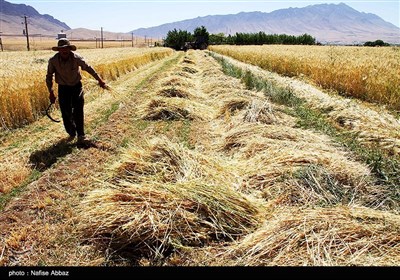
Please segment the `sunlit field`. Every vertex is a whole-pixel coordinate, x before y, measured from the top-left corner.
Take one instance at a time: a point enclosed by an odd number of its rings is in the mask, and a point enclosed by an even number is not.
[[[332,89],[343,95],[358,98],[367,101],[382,104],[393,110],[400,111],[400,47],[377,47],[373,48],[367,47],[329,46],[294,46],[272,45],[264,45],[262,46],[210,46],[211,50],[260,67],[266,70],[289,76],[302,77],[326,89]]]
[[[42,114],[44,109],[49,105],[48,92],[46,87],[45,78],[48,59],[56,53],[51,50],[43,50],[39,51],[28,51],[0,52],[0,75],[1,79],[0,88],[1,93],[0,98],[0,128],[15,128],[34,121],[38,115]],[[115,48],[93,49],[78,49],[77,53],[81,54],[96,70],[106,81],[110,81],[114,80],[123,74],[136,69],[140,66],[145,64],[162,58],[171,54],[173,50],[165,48]],[[95,82],[86,72],[83,71],[84,79],[90,78]]]
[[[104,40],[102,45],[99,38],[96,40],[94,37],[93,40],[70,40],[72,44],[76,45],[78,49],[110,48],[132,47],[132,46],[136,48],[149,46],[149,42],[145,42],[144,38],[135,37],[133,41],[127,40]],[[27,51],[27,43],[26,38],[20,37],[2,37],[3,51]],[[30,51],[49,50],[56,45],[57,41],[55,38],[41,37],[30,37],[29,44]]]
[[[120,50],[81,52],[107,77],[118,77],[109,83],[112,90],[104,92],[93,84],[85,108],[86,145],[65,140],[67,135],[61,123],[53,123],[45,117],[18,129],[0,132],[0,223],[2,243],[0,251],[0,266],[95,266],[99,267],[180,266],[266,266],[397,266],[400,262],[399,135],[389,135],[389,131],[400,131],[400,123],[391,121],[386,110],[374,111],[368,103],[330,93],[285,77],[283,85],[269,83],[268,77],[277,75],[242,62],[207,51],[193,50],[182,52],[160,49],[160,54],[169,55],[126,73],[113,71],[112,61],[134,59]],[[320,103],[331,97],[329,113],[340,113],[340,121],[322,109],[316,108],[311,100],[304,101],[296,96],[301,93],[320,97]],[[365,134],[376,143],[391,145],[390,151],[382,146],[372,147],[357,135]],[[32,58],[21,59],[29,70],[51,53],[42,53],[35,65]],[[382,132],[378,136],[365,130],[365,122],[371,130]],[[156,57],[154,50],[139,55]],[[264,89],[250,87],[256,83],[265,85]],[[41,72],[38,82],[45,83]]]

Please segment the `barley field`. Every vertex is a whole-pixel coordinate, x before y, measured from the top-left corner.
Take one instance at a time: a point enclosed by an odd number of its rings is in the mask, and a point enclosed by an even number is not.
[[[333,90],[343,95],[381,104],[400,112],[400,47],[380,47],[373,48],[348,46],[297,46],[265,45],[263,46],[211,46],[210,49],[221,54],[227,55],[238,60],[257,66],[267,70],[291,77],[302,77],[323,88]]]
[[[324,89],[306,79],[280,75],[212,50],[179,52],[164,48],[131,50],[117,49],[79,51],[104,76],[111,89],[107,91],[100,88],[86,75],[83,82],[88,92],[85,102],[85,127],[88,138],[84,146],[66,140],[67,135],[61,123],[51,122],[39,109],[33,119],[21,117],[21,125],[6,125],[0,132],[0,266],[163,267],[269,267],[400,266],[400,121],[388,108]],[[9,87],[20,95],[35,82],[37,86],[44,84],[45,62],[53,52],[40,51],[34,53],[3,53],[8,65],[1,68],[3,77],[10,77],[1,92]],[[34,107],[24,96],[16,101],[12,110],[18,111],[20,107]],[[35,98],[46,104],[47,92]],[[61,118],[57,107],[52,113],[54,117]]]

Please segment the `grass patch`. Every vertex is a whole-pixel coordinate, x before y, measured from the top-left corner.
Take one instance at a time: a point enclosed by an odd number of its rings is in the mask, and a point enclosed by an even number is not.
[[[223,72],[228,75],[239,79],[245,84],[248,89],[259,91],[263,91],[270,99],[271,101],[275,103],[292,107],[298,106],[304,103],[304,100],[300,98],[295,95],[290,87],[286,88],[283,88],[275,86],[272,83],[254,75],[250,70],[243,71],[242,69],[231,64],[222,58],[214,57],[217,61],[221,64]]]
[[[105,123],[114,112],[119,108],[120,102],[119,100],[118,102],[111,103],[110,107],[107,108],[101,112],[101,118],[98,119],[90,123],[90,124],[87,129],[89,133],[92,128],[96,127],[101,124]]]
[[[192,124],[190,120],[183,120],[182,124],[182,128],[178,131],[180,141],[184,144],[183,145],[189,149],[194,149],[195,147],[191,144],[190,140],[191,124]]]

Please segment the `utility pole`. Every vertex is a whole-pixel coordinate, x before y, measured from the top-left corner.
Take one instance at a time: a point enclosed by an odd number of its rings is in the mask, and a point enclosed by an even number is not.
[[[132,47],[134,47],[134,39],[133,32],[131,33],[132,37],[131,36],[132,43]]]
[[[24,15],[24,22],[25,28],[23,33],[24,33],[25,36],[26,34],[27,44],[27,48],[28,52],[30,50],[29,41],[29,35],[28,30],[27,17],[28,16]]]
[[[103,48],[103,27],[101,27],[101,48]]]
[[[0,41],[1,51],[3,51],[3,45],[1,35],[2,32],[0,32]]]

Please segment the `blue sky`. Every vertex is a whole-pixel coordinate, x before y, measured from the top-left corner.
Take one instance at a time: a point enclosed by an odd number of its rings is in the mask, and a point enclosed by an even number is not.
[[[250,12],[254,11],[269,12],[279,9],[294,7],[303,7],[316,4],[329,3],[337,4],[342,2],[355,9],[361,12],[370,13],[374,13],[386,21],[400,27],[400,0],[379,1],[357,0],[348,1],[344,0],[340,1],[260,1],[243,1],[239,0],[223,1],[192,0],[180,1],[161,0],[155,1],[113,0],[36,0],[5,0],[8,2],[19,4],[24,4],[32,6],[41,14],[49,14],[59,20],[64,22],[72,28],[77,28],[81,27],[95,30],[99,30],[102,26],[104,31],[121,32],[128,32],[135,29],[143,27],[150,27],[177,21],[194,18],[200,16],[234,14],[241,12]]]

